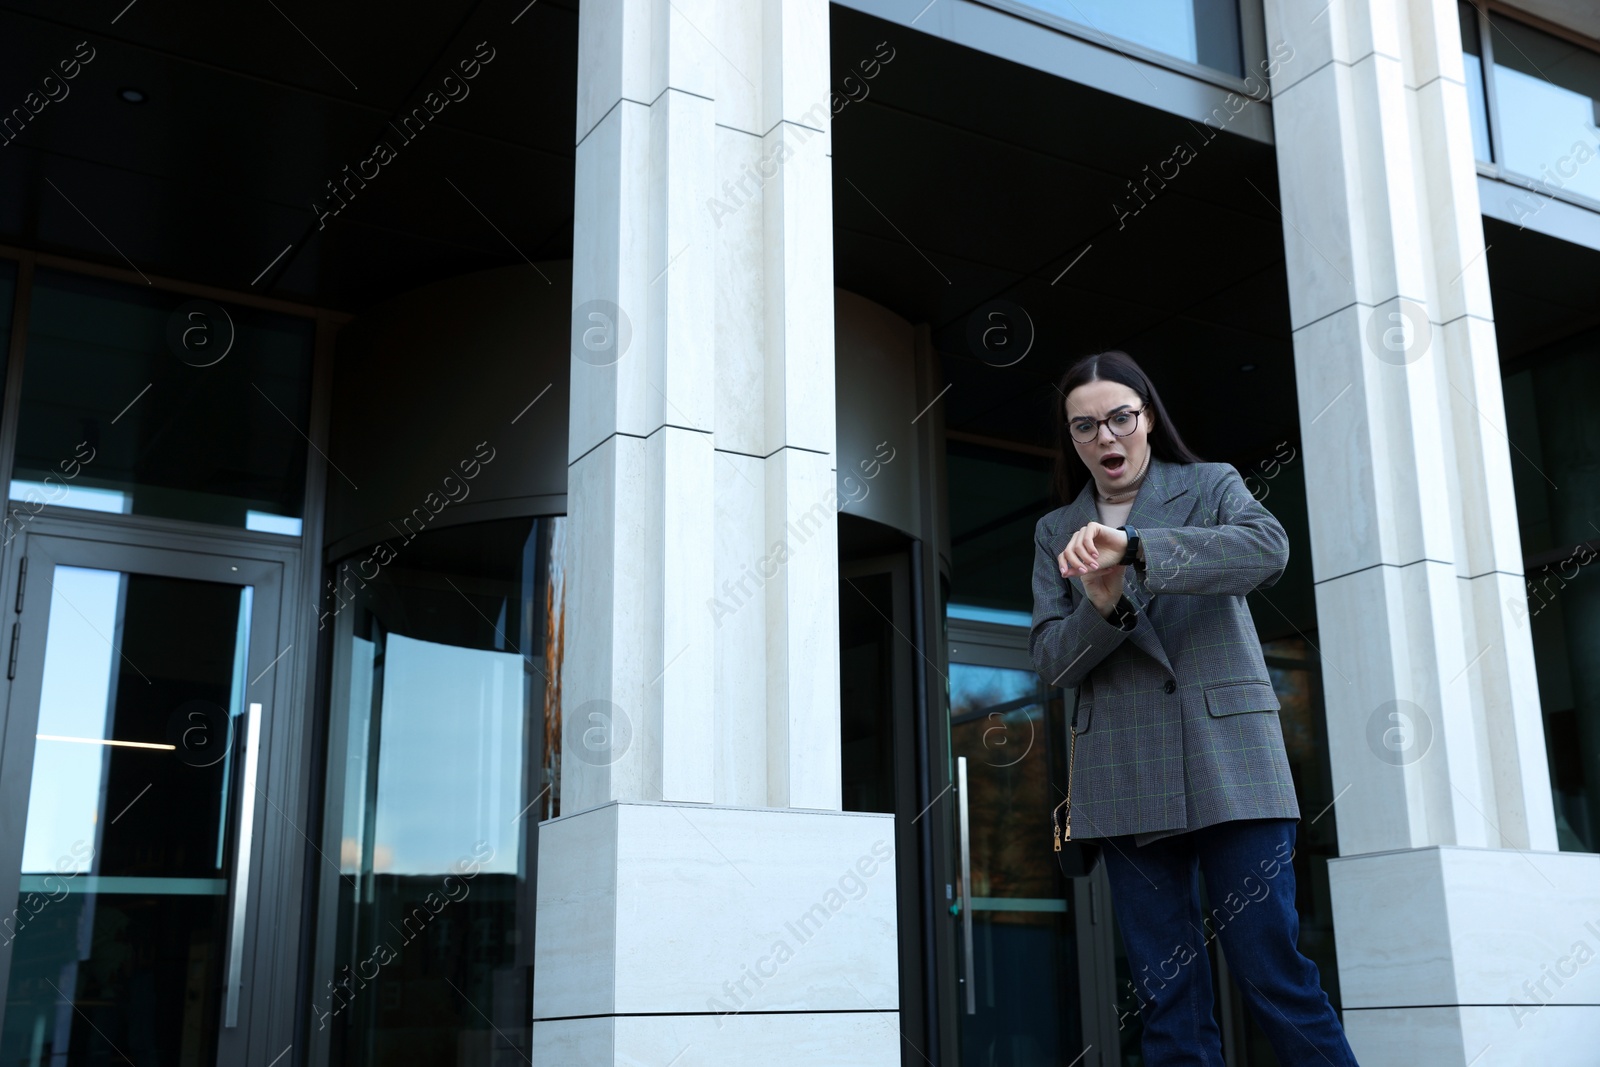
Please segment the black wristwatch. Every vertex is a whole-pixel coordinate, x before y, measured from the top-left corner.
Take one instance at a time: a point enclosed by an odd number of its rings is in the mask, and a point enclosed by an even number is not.
[[[1119,562],[1121,564],[1137,564],[1141,539],[1137,529],[1129,525],[1125,525],[1119,528],[1127,538],[1127,544],[1125,552]]]

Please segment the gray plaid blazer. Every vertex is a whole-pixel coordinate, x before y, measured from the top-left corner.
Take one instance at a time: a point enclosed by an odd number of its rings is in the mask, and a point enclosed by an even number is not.
[[[1124,571],[1124,594],[1137,613],[1134,627],[1126,631],[1094,610],[1078,577],[1062,579],[1056,558],[1075,531],[1097,517],[1092,479],[1074,501],[1045,515],[1036,525],[1030,657],[1043,683],[1081,689],[1071,813],[1073,839],[1133,834],[1137,844],[1228,820],[1300,817],[1277,713],[1280,706],[1266,669],[1245,594],[1276,583],[1288,560],[1288,538],[1278,521],[1247,491],[1237,470],[1225,463],[1178,464],[1153,457],[1127,520],[1142,536],[1146,565],[1142,575],[1131,565]]]

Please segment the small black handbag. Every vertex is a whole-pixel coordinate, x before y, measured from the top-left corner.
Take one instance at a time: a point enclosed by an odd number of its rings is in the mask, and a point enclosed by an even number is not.
[[[1063,875],[1069,878],[1083,877],[1092,873],[1099,858],[1099,845],[1092,841],[1072,841],[1070,820],[1077,731],[1078,709],[1082,686],[1074,690],[1074,708],[1069,729],[1070,741],[1067,784],[1064,800],[1057,805],[1052,813],[1054,851]]]

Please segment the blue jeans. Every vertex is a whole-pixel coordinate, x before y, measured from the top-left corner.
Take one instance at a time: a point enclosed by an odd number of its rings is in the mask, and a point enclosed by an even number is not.
[[[1136,846],[1131,835],[1102,841],[1115,912],[1129,959],[1143,1027],[1143,1067],[1224,1067],[1220,1033],[1213,1014],[1213,986],[1206,944],[1214,936],[1218,939],[1244,1000],[1283,1066],[1356,1067],[1356,1061],[1319,981],[1317,966],[1297,950],[1298,925],[1292,857],[1296,831],[1294,819],[1233,820]],[[1210,911],[1202,914],[1198,878],[1204,871]]]

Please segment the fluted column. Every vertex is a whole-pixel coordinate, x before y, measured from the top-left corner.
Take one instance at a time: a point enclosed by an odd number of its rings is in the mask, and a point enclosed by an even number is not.
[[[533,1041],[544,1063],[747,1063],[803,1055],[808,1062],[882,1064],[899,1061],[892,818],[841,812],[828,14],[827,0],[587,0],[580,9],[565,665],[559,818],[541,825]]]
[[[1275,55],[1287,55],[1271,78],[1303,446],[1305,452],[1322,664],[1341,857],[1329,866],[1346,1025],[1363,1064],[1529,1063],[1600,1021],[1600,1008],[1552,1007],[1536,1016],[1517,1014],[1522,981],[1567,951],[1599,908],[1597,857],[1558,854],[1530,631],[1522,625],[1523,572],[1456,6],[1447,0],[1266,0],[1266,24]],[[1600,969],[1554,991],[1568,1005],[1600,1003]]]

